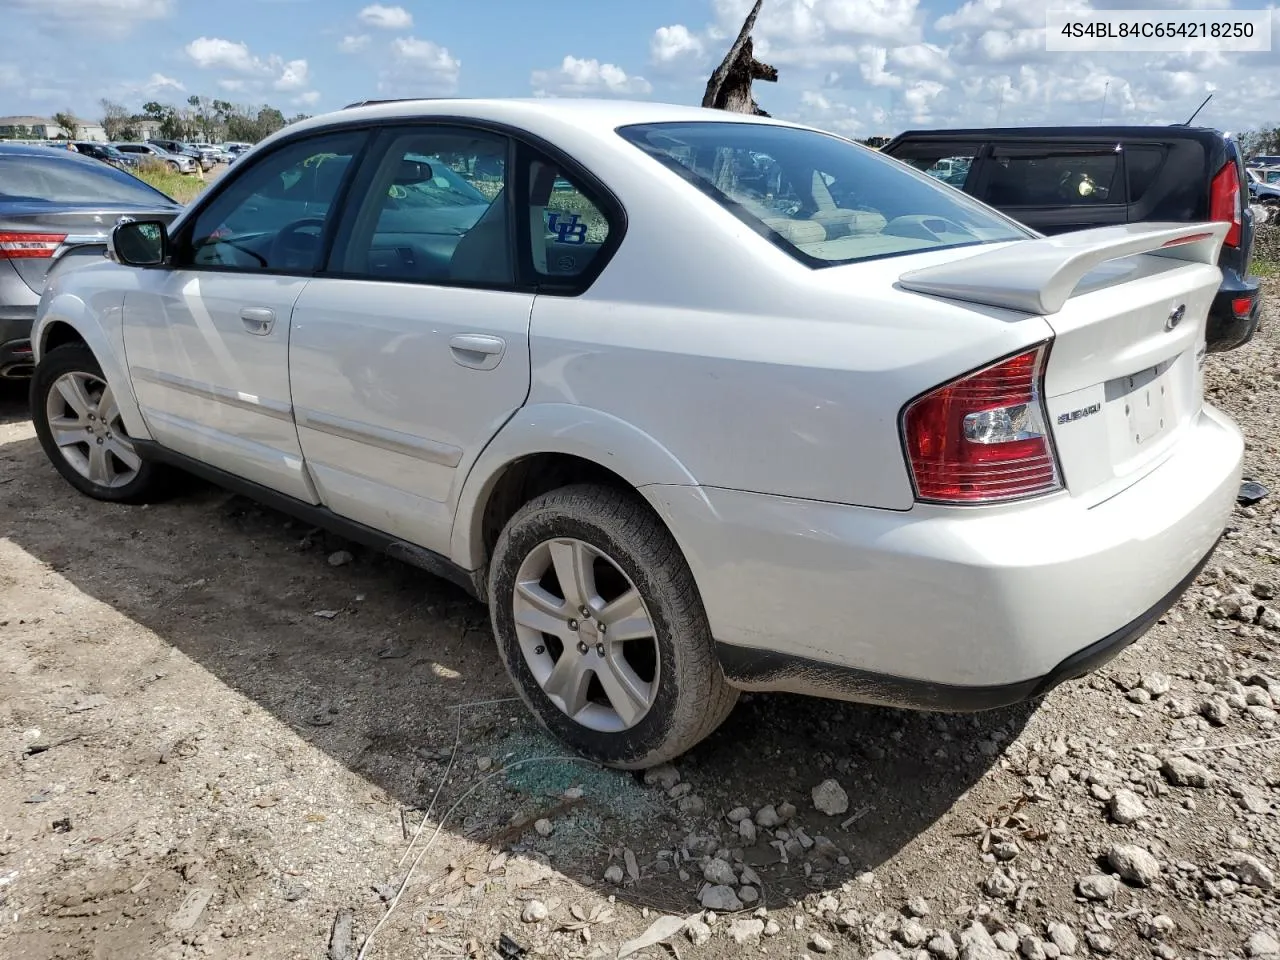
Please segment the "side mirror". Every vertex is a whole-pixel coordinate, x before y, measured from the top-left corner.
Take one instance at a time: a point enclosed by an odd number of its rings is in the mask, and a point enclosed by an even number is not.
[[[114,262],[138,267],[163,265],[167,260],[169,253],[166,225],[160,221],[146,221],[126,220],[114,226],[109,240],[107,255]]]

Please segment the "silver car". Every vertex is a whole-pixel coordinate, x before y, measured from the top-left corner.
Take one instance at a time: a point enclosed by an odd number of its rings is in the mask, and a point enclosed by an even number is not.
[[[184,174],[193,174],[196,169],[196,163],[191,157],[170,153],[151,143],[119,142],[111,145],[125,154],[137,155],[142,159],[150,158],[168,165],[177,172]]]

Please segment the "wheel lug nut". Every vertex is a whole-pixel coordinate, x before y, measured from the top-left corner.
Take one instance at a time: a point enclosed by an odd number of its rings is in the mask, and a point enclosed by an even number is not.
[[[542,656],[545,652],[545,648],[542,644],[535,647],[535,655]]]
[[[605,648],[602,642],[596,645],[596,651],[598,655],[603,658],[605,655]]]
[[[589,648],[585,642],[579,641],[577,647],[580,654],[585,654],[588,652]]]
[[[102,437],[97,437],[96,439],[96,443],[100,445],[103,444],[104,441]]]
[[[571,630],[576,631],[579,625],[577,620],[571,618],[568,622],[568,628]]]
[[[585,605],[580,607],[579,611],[583,619],[590,619],[591,615],[590,609]]]

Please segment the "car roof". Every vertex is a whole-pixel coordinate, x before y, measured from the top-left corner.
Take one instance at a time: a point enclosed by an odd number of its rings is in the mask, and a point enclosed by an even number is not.
[[[580,98],[517,98],[490,99],[480,98],[427,98],[384,101],[362,101],[352,106],[292,124],[275,134],[271,139],[303,131],[345,126],[361,122],[438,117],[443,118],[461,118],[519,127],[536,134],[540,131],[563,130],[567,125],[589,134],[612,134],[618,127],[635,124],[673,122],[720,122],[749,123],[798,128],[802,126],[774,119],[693,106],[644,101]]]
[[[1202,140],[1206,139],[1221,140],[1226,136],[1217,129],[1206,127],[1189,127],[1177,125],[1147,125],[1091,126],[1070,126],[917,129],[904,131],[896,136],[886,147],[896,145],[906,139],[981,140],[1088,140],[1176,138]]]

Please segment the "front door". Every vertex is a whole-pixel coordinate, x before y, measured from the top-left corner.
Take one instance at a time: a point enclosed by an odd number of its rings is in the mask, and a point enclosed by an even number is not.
[[[289,389],[288,344],[293,307],[318,266],[331,220],[331,206],[367,135],[360,131],[328,134],[293,142],[227,174],[231,180],[175,234],[173,267],[138,271],[137,288],[126,293],[124,304],[124,340],[131,376],[143,415],[154,438],[164,446],[311,504],[318,501],[303,465]]]

